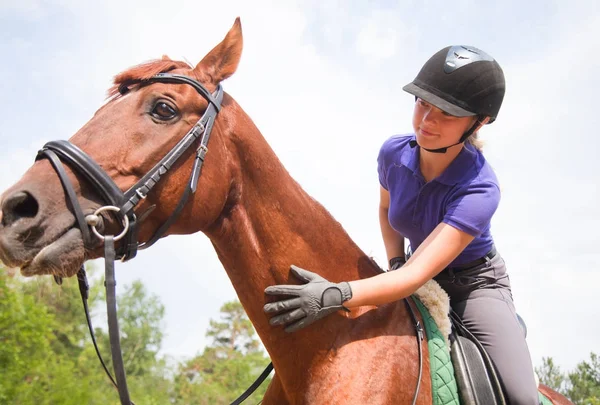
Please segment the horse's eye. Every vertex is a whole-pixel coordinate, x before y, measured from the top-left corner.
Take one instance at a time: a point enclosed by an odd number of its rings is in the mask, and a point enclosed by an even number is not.
[[[169,120],[173,118],[177,115],[177,111],[167,103],[162,101],[156,103],[151,112],[152,116],[158,119],[163,120]]]

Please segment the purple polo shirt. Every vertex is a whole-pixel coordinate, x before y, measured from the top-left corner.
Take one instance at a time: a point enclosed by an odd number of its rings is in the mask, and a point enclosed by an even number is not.
[[[395,135],[384,142],[378,155],[378,170],[380,183],[390,194],[389,221],[392,227],[409,240],[412,251],[416,250],[437,225],[443,222],[476,237],[448,267],[458,266],[482,257],[492,249],[493,241],[490,231],[490,221],[499,204],[500,194],[497,178],[481,152],[471,145],[467,143],[455,159],[441,175],[429,182],[424,180],[419,167],[420,147],[410,148],[409,141],[415,139],[415,134]]]

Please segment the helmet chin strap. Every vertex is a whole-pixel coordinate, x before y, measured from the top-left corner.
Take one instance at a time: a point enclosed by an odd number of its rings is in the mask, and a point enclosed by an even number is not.
[[[432,153],[446,153],[450,147],[455,146],[464,142],[472,135],[482,122],[482,118],[478,117],[476,121],[470,129],[463,134],[458,142],[454,144],[444,147],[436,149],[429,149],[422,147],[425,150]],[[416,147],[418,144],[416,140],[411,140],[408,145],[412,148]]]

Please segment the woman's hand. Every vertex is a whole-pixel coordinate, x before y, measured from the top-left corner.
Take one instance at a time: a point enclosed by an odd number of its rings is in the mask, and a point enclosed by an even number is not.
[[[270,321],[270,325],[286,325],[285,332],[293,332],[305,327],[322,318],[341,309],[348,311],[342,304],[353,296],[349,283],[345,282],[335,284],[328,281],[317,274],[292,265],[291,270],[294,276],[308,284],[300,285],[282,285],[270,286],[265,289],[266,295],[278,295],[294,297],[266,304],[263,309],[267,313],[280,314],[272,317]]]

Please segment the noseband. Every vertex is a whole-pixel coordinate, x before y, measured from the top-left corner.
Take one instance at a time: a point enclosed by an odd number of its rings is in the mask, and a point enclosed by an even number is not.
[[[192,86],[209,104],[204,114],[188,132],[154,167],[127,191],[122,192],[112,179],[91,157],[69,141],[62,140],[48,142],[38,153],[36,160],[45,158],[49,159],[60,178],[61,182],[67,193],[85,242],[91,246],[91,235],[87,231],[88,225],[94,229],[98,219],[90,215],[85,218],[61,163],[65,162],[75,171],[88,181],[100,195],[107,205],[95,213],[96,217],[100,212],[109,210],[115,213],[124,225],[124,230],[117,240],[123,237],[124,241],[116,252],[116,258],[125,261],[135,257],[138,249],[144,249],[154,244],[177,218],[190,195],[196,191],[198,181],[208,149],[207,147],[213,125],[220,108],[223,97],[223,90],[220,83],[213,96],[201,83],[186,76],[166,73],[160,73],[148,79],[142,80],[133,80],[120,85],[119,92],[123,95],[129,93],[129,87],[136,84],[145,85],[158,82],[187,84]],[[141,244],[137,240],[138,221],[134,210],[141,200],[145,199],[152,188],[160,181],[173,165],[195,142],[201,136],[193,167],[188,184],[176,208],[169,218],[154,234],[149,240]]]
[[[161,238],[178,217],[191,194],[195,193],[208,149],[209,138],[223,99],[223,89],[219,83],[214,93],[209,92],[201,83],[187,76],[167,73],[160,73],[148,79],[127,81],[119,86],[119,91],[123,96],[130,91],[130,86],[137,85],[143,86],[154,83],[190,84],[208,103],[208,107],[200,119],[186,134],[155,166],[127,191],[123,192],[100,166],[88,155],[75,145],[65,140],[47,142],[37,154],[36,160],[49,159],[61,182],[83,238],[84,246],[93,246],[92,234],[103,240],[105,249],[105,283],[107,291],[107,308],[110,342],[116,381],[109,372],[99,352],[95,339],[87,305],[88,283],[83,264],[77,275],[89,329],[98,357],[113,384],[118,390],[122,405],[134,404],[129,398],[121,351],[116,306],[114,263],[115,259],[126,261],[134,258],[138,250],[148,248]],[[189,181],[176,207],[171,215],[155,232],[148,241],[139,244],[137,231],[139,222],[134,209],[140,203],[186,151],[195,144],[199,137],[200,139]],[[85,215],[79,203],[77,196],[64,168],[63,162],[93,186],[106,205],[99,208],[92,214]],[[99,215],[106,211],[111,212],[123,225],[123,231],[118,235],[101,235],[96,228],[99,222]],[[238,404],[253,392],[268,375],[272,369],[271,363],[255,383],[233,403]],[[115,242],[124,239],[117,250]],[[62,282],[59,277],[55,277],[58,283]]]

